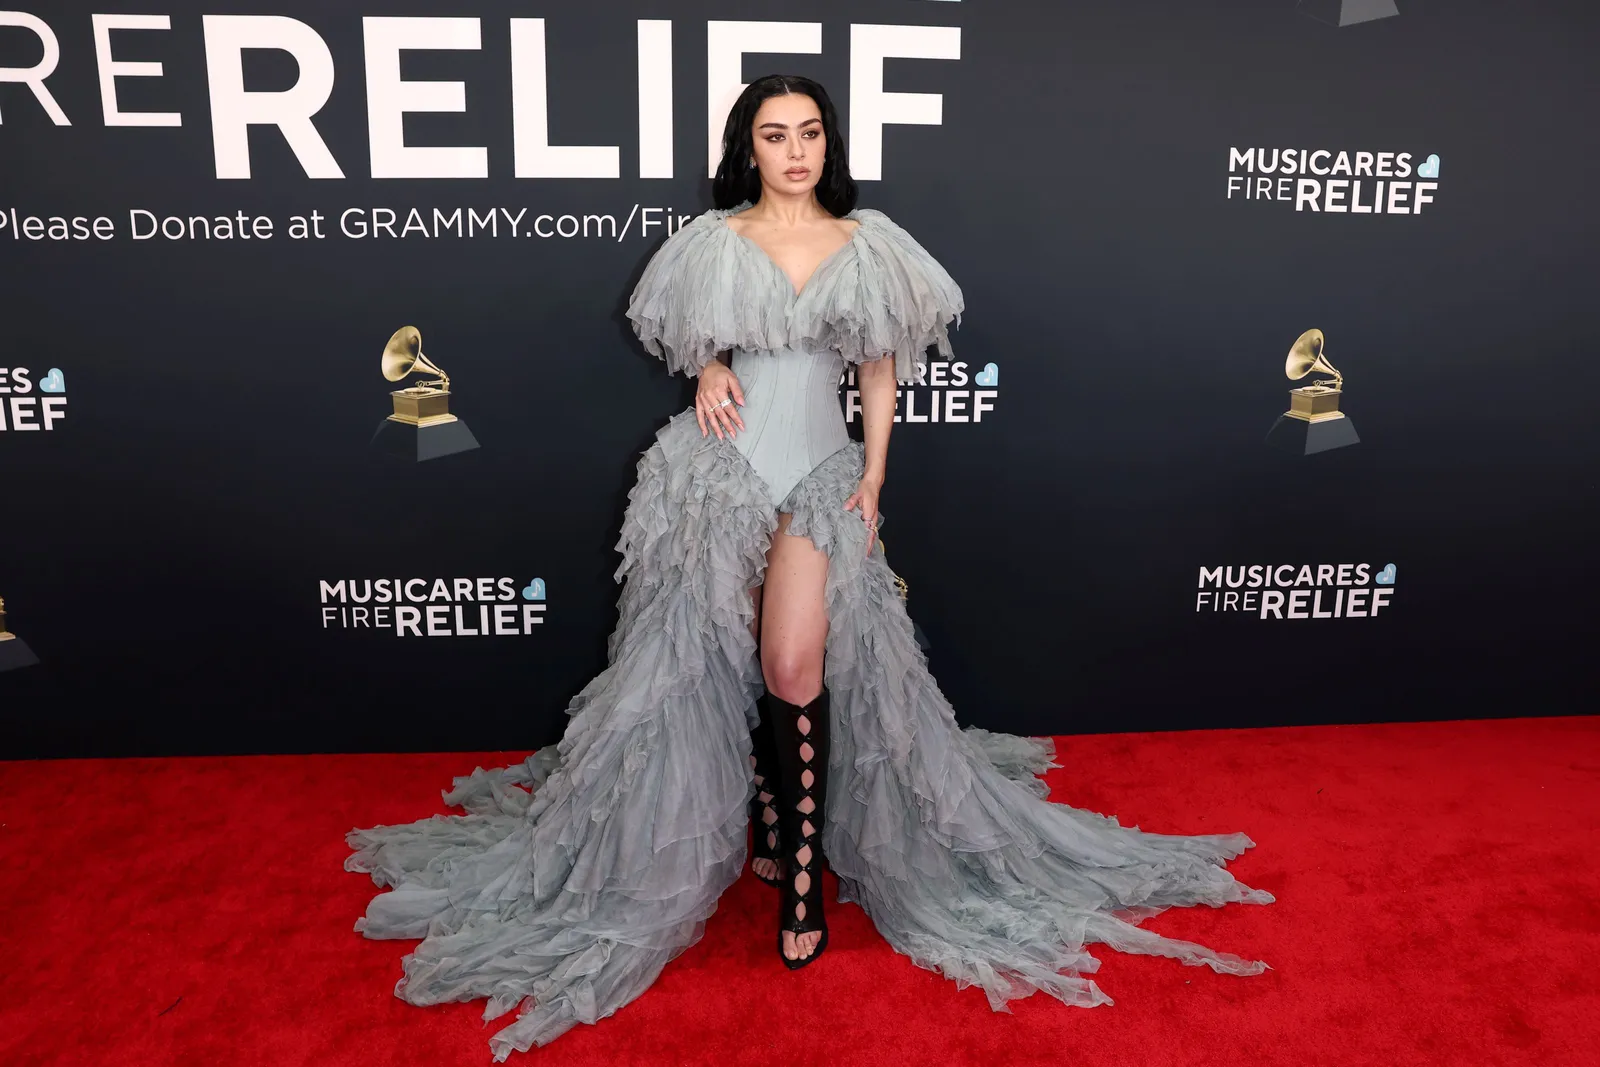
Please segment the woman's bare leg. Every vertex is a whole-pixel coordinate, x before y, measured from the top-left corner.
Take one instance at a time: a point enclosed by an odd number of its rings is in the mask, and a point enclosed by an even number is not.
[[[792,515],[780,512],[778,529],[768,554],[761,610],[761,663],[767,691],[794,705],[807,705],[821,693],[823,685],[823,657],[828,629],[825,597],[828,557],[804,537],[791,536],[786,532]],[[810,956],[821,936],[820,932],[798,934],[783,933],[783,953],[792,960]],[[810,887],[809,876],[803,872],[797,876],[795,890],[803,895]],[[803,815],[816,810],[810,796],[803,799],[799,809]]]

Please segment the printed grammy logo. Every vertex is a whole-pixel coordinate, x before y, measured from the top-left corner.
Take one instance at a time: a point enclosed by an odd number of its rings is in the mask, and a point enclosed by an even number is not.
[[[1275,448],[1301,455],[1305,455],[1360,443],[1352,422],[1339,408],[1344,377],[1327,360],[1323,350],[1325,338],[1321,329],[1306,330],[1295,342],[1285,359],[1285,374],[1291,380],[1300,380],[1313,371],[1333,375],[1290,390],[1290,408],[1280,416],[1267,435],[1267,443]]]
[[[7,630],[5,603],[4,599],[0,597],[0,672],[37,664],[39,660],[26,643]]]
[[[423,354],[420,333],[414,326],[404,326],[392,335],[382,354],[381,369],[386,380],[397,382],[414,373],[430,373],[438,376],[392,392],[393,410],[378,427],[371,444],[385,452],[418,462],[476,449],[479,444],[466,424],[448,410],[451,393],[449,376]]]

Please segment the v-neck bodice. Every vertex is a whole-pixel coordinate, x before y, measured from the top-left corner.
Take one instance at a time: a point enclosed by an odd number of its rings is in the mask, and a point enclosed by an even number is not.
[[[804,283],[796,290],[788,273],[758,242],[728,225],[728,218],[743,211],[736,210],[725,213],[722,217],[722,224],[742,240],[748,242],[785,281],[792,294],[794,300],[799,300],[819,273],[823,272],[834,261],[850,251],[862,226],[856,211],[849,212],[843,218],[854,220],[857,224],[843,244],[818,262]]]
[[[732,440],[767,486],[775,507],[781,508],[789,493],[805,476],[850,440],[838,401],[838,387],[844,365],[843,357],[833,349],[801,343],[768,350],[732,348],[730,366],[740,383],[744,401],[739,413],[745,427]],[[845,242],[818,262],[798,290],[789,274],[758,242],[729,226],[728,217],[743,210],[724,212],[718,222],[769,269],[791,309],[803,301],[813,284],[826,284],[827,271],[851,252],[863,225],[854,210],[843,217],[857,221]]]

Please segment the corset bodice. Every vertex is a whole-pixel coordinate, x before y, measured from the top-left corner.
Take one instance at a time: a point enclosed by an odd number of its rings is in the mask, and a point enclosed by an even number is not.
[[[845,361],[838,351],[793,346],[769,350],[733,349],[731,367],[741,386],[746,401],[739,410],[746,429],[734,436],[734,443],[766,484],[776,507],[802,478],[849,441],[837,391]]]

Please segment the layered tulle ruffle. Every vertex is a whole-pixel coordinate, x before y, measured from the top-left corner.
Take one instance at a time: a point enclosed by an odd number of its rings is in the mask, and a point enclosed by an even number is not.
[[[909,233],[880,211],[860,208],[849,215],[860,220],[850,254],[841,255],[814,274],[795,303],[790,320],[796,343],[839,352],[847,362],[858,364],[890,355],[894,361],[897,382],[918,381],[930,345],[945,359],[954,355],[947,331],[952,321],[958,328],[964,305],[963,293],[947,272]]]
[[[664,360],[669,373],[696,374],[721,351],[739,348],[765,352],[790,343],[789,301],[773,275],[784,276],[759,247],[729,228],[723,220],[728,212],[714,209],[697,216],[668,237],[652,256],[630,298],[626,314],[645,349]],[[782,280],[792,294],[792,283]]]
[[[640,460],[618,547],[623,555],[619,622],[609,641],[609,664],[569,703],[570,722],[559,745],[516,768],[459,777],[445,799],[470,813],[350,832],[346,869],[366,872],[391,891],[374,898],[356,928],[370,938],[425,938],[405,960],[396,996],[418,1005],[487,997],[486,1020],[523,1005],[520,1017],[489,1040],[496,1060],[552,1039],[578,1022],[596,1022],[640,994],[669,960],[698,940],[720,894],[737,876],[745,860],[751,719],[760,681],[749,596],[777,521],[770,502],[741,454],[713,437],[701,439],[691,411],[675,418]]]
[[[645,269],[630,298],[627,314],[647,351],[664,359],[670,372],[696,374],[720,351],[738,348],[758,352],[798,346],[834,351],[856,364],[891,356],[899,382],[915,381],[930,346],[947,358],[953,355],[947,328],[959,324],[964,305],[961,289],[932,255],[882,211],[856,208],[845,216],[860,223],[848,242],[818,265],[800,292],[760,246],[727,226],[726,216],[749,208],[748,202],[731,209],[713,209],[695,217],[665,240]]]
[[[701,436],[691,409],[673,417],[640,460],[621,535],[619,622],[608,643],[608,665],[572,701],[562,742],[518,765],[459,776],[444,799],[467,813],[350,832],[347,866],[392,889],[374,898],[356,928],[371,938],[424,938],[404,962],[396,994],[416,1005],[487,998],[486,1020],[521,1007],[518,1019],[489,1039],[496,1061],[612,1013],[645,990],[666,963],[693,943],[745,859],[751,722],[761,682],[749,588],[761,580],[779,508],[733,442]],[[1052,764],[1050,743],[961,729],[928,669],[880,544],[869,557],[861,517],[841,507],[862,475],[862,447],[853,442],[822,463],[781,502],[795,533],[830,555],[825,673],[834,715],[824,850],[840,881],[842,899],[859,902],[891,945],[917,963],[984,990],[995,1008],[1038,989],[1079,1006],[1110,1002],[1086,976],[1099,966],[1084,946],[1096,942],[1243,975],[1266,965],[1145,931],[1137,923],[1169,906],[1273,899],[1236,881],[1221,865],[1252,844],[1243,834],[1168,836],[1120,826],[1116,819],[1044,801],[1034,774]]]
[[[834,501],[853,490],[862,472],[862,449],[858,443],[833,456],[791,494],[789,533],[808,536],[831,556],[826,591],[829,620],[825,674],[834,720],[824,851],[840,881],[842,899],[859,902],[891,945],[922,966],[941,971],[961,985],[979,985],[997,1011],[1010,999],[1040,990],[1076,1006],[1111,1002],[1085,975],[1099,967],[1083,946],[1097,941],[1122,951],[1168,956],[1226,973],[1259,974],[1267,965],[1139,929],[1137,923],[1171,906],[1273,901],[1272,894],[1240,884],[1221,864],[1254,844],[1243,833],[1191,836],[1153,834],[1121,826],[1115,818],[1044,801],[995,765],[1008,746],[992,736],[987,745],[957,727],[951,707],[930,674],[881,548],[866,556],[866,534],[858,515],[842,512]]]

